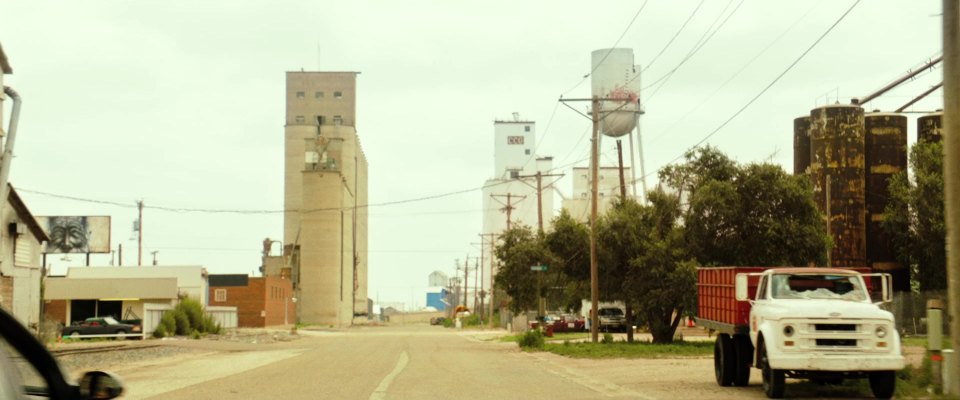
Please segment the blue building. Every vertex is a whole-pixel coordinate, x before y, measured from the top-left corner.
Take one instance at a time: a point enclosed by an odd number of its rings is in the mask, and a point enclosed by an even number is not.
[[[445,311],[447,307],[446,301],[447,297],[450,292],[446,288],[440,287],[434,287],[428,289],[426,295],[426,306],[435,308],[439,311]]]

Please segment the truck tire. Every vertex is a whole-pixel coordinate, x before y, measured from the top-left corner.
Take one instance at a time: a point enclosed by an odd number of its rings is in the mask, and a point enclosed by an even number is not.
[[[736,386],[747,386],[749,382],[754,349],[749,336],[742,334],[733,335],[733,345],[735,353],[735,371],[733,384]]]
[[[715,375],[717,383],[721,386],[730,386],[734,383],[736,366],[736,358],[731,337],[727,334],[721,334],[716,338],[714,353],[714,359]]]
[[[785,390],[785,372],[782,370],[777,370],[770,367],[768,360],[767,353],[762,342],[758,345],[760,354],[760,360],[763,378],[763,389],[768,398],[782,398]]]
[[[874,371],[869,374],[869,380],[870,386],[875,398],[880,399],[888,399],[893,396],[895,389],[895,384],[896,378],[895,371]]]

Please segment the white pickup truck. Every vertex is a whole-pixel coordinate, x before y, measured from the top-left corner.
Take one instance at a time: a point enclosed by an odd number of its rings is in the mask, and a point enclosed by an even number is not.
[[[735,268],[716,272],[704,267],[700,272],[700,280],[712,281],[708,286],[700,282],[700,323],[719,332],[714,356],[718,383],[724,386],[748,384],[750,366],[762,370],[764,392],[771,398],[781,398],[784,393],[786,377],[835,382],[850,378],[868,378],[875,398],[891,398],[895,387],[895,372],[905,366],[892,313],[879,309],[878,304],[891,301],[891,282],[889,274],[862,274],[856,271],[830,268],[774,268],[744,273]],[[722,288],[734,276],[736,303],[728,315],[723,312],[729,291]],[[872,302],[866,279],[873,279],[874,289],[879,289],[882,302]],[[711,304],[720,308],[711,311]]]

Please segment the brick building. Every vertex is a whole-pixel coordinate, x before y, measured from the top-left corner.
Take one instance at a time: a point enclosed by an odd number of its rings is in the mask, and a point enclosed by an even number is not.
[[[294,324],[296,320],[296,300],[293,295],[292,281],[285,277],[277,276],[251,277],[241,274],[209,275],[209,306],[231,306],[237,308],[238,327],[262,327]]]

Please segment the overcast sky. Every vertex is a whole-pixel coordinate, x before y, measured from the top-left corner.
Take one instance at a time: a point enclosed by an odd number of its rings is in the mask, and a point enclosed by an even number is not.
[[[113,248],[123,244],[124,264],[136,264],[136,241],[131,241],[136,199],[144,199],[144,264],[155,250],[162,265],[201,264],[212,273],[250,273],[260,265],[260,244],[264,237],[282,239],[284,76],[285,70],[359,71],[357,128],[369,162],[370,203],[375,204],[475,189],[463,194],[370,209],[369,295],[376,300],[423,304],[427,275],[437,269],[453,274],[454,259],[477,255],[482,216],[480,188],[493,172],[493,120],[510,118],[512,111],[537,123],[538,155],[554,156],[554,165],[587,165],[589,121],[556,101],[560,97],[589,96],[590,51],[615,46],[633,48],[646,85],[671,72],[702,38],[710,39],[665,81],[640,93],[647,112],[641,121],[647,172],[656,171],[716,129],[788,67],[852,5],[855,1],[671,0],[583,2],[579,1],[355,1],[333,2],[303,1],[0,1],[0,41],[15,72],[4,80],[25,99],[10,180],[35,215],[111,215]],[[792,171],[792,120],[817,106],[867,95],[940,52],[940,0],[870,0],[861,2],[833,31],[755,103],[706,141],[741,162],[773,161]],[[868,109],[894,110],[943,78],[936,68],[868,105]],[[79,255],[63,261],[59,255],[48,258],[55,274],[84,261]],[[912,108],[924,112],[942,107],[942,90]],[[612,164],[617,157],[611,139],[603,142],[604,163]],[[652,61],[696,8],[691,21],[659,58]],[[178,212],[154,208],[251,211],[246,213]],[[93,255],[93,264],[107,265],[111,255]],[[915,114],[910,115],[910,143],[915,142]],[[569,178],[557,183],[562,192],[571,192]],[[647,5],[627,30],[642,4]]]

